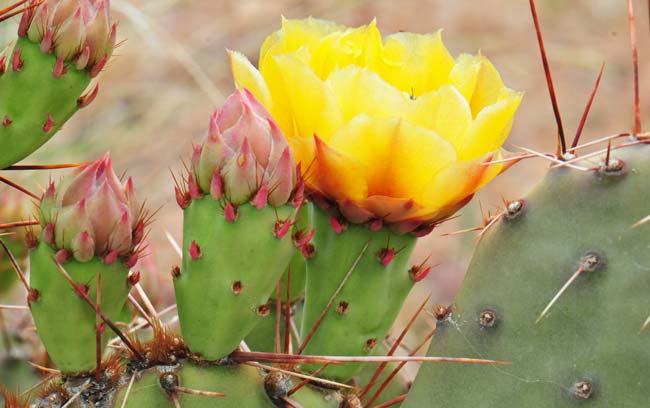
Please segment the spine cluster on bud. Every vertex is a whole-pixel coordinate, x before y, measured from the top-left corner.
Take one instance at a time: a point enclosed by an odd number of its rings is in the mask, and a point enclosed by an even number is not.
[[[116,40],[116,24],[111,21],[109,0],[46,0],[40,6],[26,10],[23,14],[20,23],[18,33],[20,37],[26,37],[31,41],[40,45],[41,49],[44,53],[54,53],[57,57],[57,63],[54,69],[55,77],[63,75],[66,69],[65,62],[72,62],[78,70],[87,69],[92,76],[98,74],[112,54]],[[36,5],[38,0],[32,0],[31,4]]]
[[[139,254],[138,246],[142,242],[146,223],[142,209],[136,199],[131,177],[123,185],[112,170],[110,156],[106,155],[96,162],[79,168],[57,186],[51,182],[41,200],[39,221],[43,229],[42,241],[57,251],[57,258],[61,263],[73,258],[80,262],[87,262],[96,257],[100,257],[106,264],[110,264],[121,258],[130,268],[137,262]]]

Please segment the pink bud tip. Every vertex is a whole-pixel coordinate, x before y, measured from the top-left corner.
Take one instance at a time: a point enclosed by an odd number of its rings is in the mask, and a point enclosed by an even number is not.
[[[51,52],[53,48],[53,44],[52,31],[49,29],[47,29],[45,35],[42,40],[40,44],[41,51],[46,54],[50,53]]]
[[[268,185],[264,184],[263,184],[258,191],[255,196],[251,203],[255,208],[259,210],[266,206],[268,199],[269,194],[269,190]]]
[[[117,250],[113,250],[106,254],[103,258],[103,263],[107,265],[110,265],[114,263],[117,259],[119,255],[119,251]]]
[[[139,254],[138,252],[134,252],[126,258],[124,262],[127,267],[129,268],[133,268],[137,263],[139,259]]]
[[[389,265],[394,258],[396,254],[396,253],[395,249],[391,248],[383,248],[379,253],[377,257],[378,261],[385,267]]]
[[[194,200],[199,199],[203,196],[203,195],[199,187],[195,181],[194,177],[191,173],[188,178],[188,187],[190,198]]]
[[[419,238],[427,235],[434,229],[435,225],[435,224],[431,223],[433,224],[422,225],[414,230],[411,234],[414,236]]]
[[[50,113],[48,113],[48,115],[47,119],[43,125],[42,128],[43,132],[48,133],[53,129],[55,123],[54,122],[52,117]]]
[[[70,253],[67,249],[61,249],[56,252],[55,257],[58,263],[62,264],[68,261],[71,257]]]
[[[7,115],[5,115],[2,121],[2,123],[3,127],[7,128],[8,127],[11,125],[12,121]]]
[[[330,220],[329,218],[330,225],[335,232],[335,233],[339,234],[346,230],[347,229],[347,225],[336,217],[334,216],[330,216]]]
[[[210,189],[210,194],[214,200],[220,200],[223,196],[223,181],[221,177],[220,169],[217,167],[215,170],[211,180]]]
[[[88,106],[95,100],[99,90],[99,84],[97,83],[93,89],[91,91],[84,95],[83,95],[77,99],[77,104],[80,109],[84,108]]]
[[[381,219],[373,219],[368,225],[370,230],[373,231],[379,231],[383,226],[383,220]]]
[[[304,246],[310,242],[313,237],[315,233],[315,229],[313,229],[307,233],[305,235],[305,230],[303,229],[295,232],[293,237],[294,245],[299,248]]]
[[[195,240],[192,240],[191,245],[190,243],[189,253],[192,260],[198,260],[202,255],[200,246],[197,244]]]
[[[106,325],[105,323],[101,323],[99,326],[99,332],[100,334],[104,334],[106,330]]]
[[[133,286],[137,285],[140,281],[141,277],[141,273],[138,271],[136,272],[134,272],[130,273],[127,279],[127,282],[129,286]]]
[[[316,253],[316,251],[314,245],[310,243],[308,243],[300,247],[301,252],[304,258],[306,259],[310,259],[314,257]]]
[[[33,230],[28,230],[25,236],[25,247],[29,250],[33,249],[37,247],[39,242],[38,239],[37,235],[35,234]]]
[[[30,289],[28,293],[27,299],[27,303],[30,304],[33,302],[38,302],[40,299],[40,292],[36,289]]]
[[[224,209],[224,214],[226,221],[231,223],[237,220],[238,214],[237,208],[230,202],[227,202]]]
[[[294,208],[298,208],[302,206],[305,200],[305,191],[304,182],[301,176],[297,182],[294,192],[291,197],[291,204]],[[295,171],[300,172],[299,168]]]
[[[276,238],[280,239],[284,238],[289,231],[290,229],[292,224],[289,219],[285,220],[277,220],[274,226],[273,231],[274,234]]]
[[[96,77],[102,70],[105,66],[109,57],[106,53],[101,60],[91,68],[89,72],[89,76],[92,78]]]
[[[87,296],[87,295],[89,291],[89,285],[85,284],[79,284],[75,285],[75,291],[79,297],[82,297]]]
[[[54,243],[54,225],[50,223],[48,224],[47,224],[43,230],[42,237],[45,244],[52,246]]]
[[[178,205],[183,209],[187,208],[190,204],[191,200],[189,193],[185,193],[181,192],[179,188],[175,186],[175,197]]]
[[[145,224],[143,220],[140,220],[136,225],[133,231],[132,235],[132,239],[133,245],[138,245],[142,240],[144,238]]]
[[[410,268],[409,273],[409,275],[412,280],[412,281],[416,283],[421,281],[427,277],[430,272],[432,268],[431,266],[425,267],[423,269],[422,265],[414,265]]]
[[[5,56],[1,56],[0,59],[0,76],[4,74],[6,71],[6,58]]]
[[[20,47],[16,47],[13,55],[12,62],[12,70],[15,72],[19,72],[22,68],[24,64],[23,60],[21,58],[21,49]]]
[[[27,32],[29,27],[32,15],[31,9],[22,13],[18,29],[18,36],[21,37],[25,37],[27,36]]]

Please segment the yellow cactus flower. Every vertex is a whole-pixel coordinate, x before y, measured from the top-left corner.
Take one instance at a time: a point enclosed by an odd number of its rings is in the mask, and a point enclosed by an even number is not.
[[[485,164],[503,157],[502,146],[512,126],[513,118],[523,95],[505,87],[495,68],[485,56],[464,54],[454,59],[443,44],[440,31],[429,34],[399,33],[382,38],[374,21],[365,27],[349,28],[327,21],[310,18],[303,20],[283,20],[281,29],[268,37],[261,48],[258,69],[241,53],[230,51],[232,73],[237,87],[249,89],[271,113],[283,131],[303,169],[309,190],[337,203],[344,217],[355,223],[378,220],[388,223],[401,232],[413,231],[449,216],[469,201],[475,192],[508,166],[501,163]]]

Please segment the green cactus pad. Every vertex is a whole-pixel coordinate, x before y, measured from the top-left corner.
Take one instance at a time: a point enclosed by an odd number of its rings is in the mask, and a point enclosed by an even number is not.
[[[294,251],[290,233],[278,240],[272,232],[277,219],[285,220],[293,215],[294,208],[289,206],[279,208],[265,207],[259,210],[248,204],[238,207],[238,218],[233,222],[226,222],[220,204],[209,196],[193,201],[184,213],[183,260],[182,273],[174,282],[181,328],[185,341],[191,350],[206,359],[213,360],[223,358],[236,349],[241,341],[262,318],[269,318],[268,300],[278,281],[286,269]],[[190,248],[194,240],[200,249],[200,257],[194,260],[190,255]]]
[[[214,397],[194,395],[183,393],[177,393],[180,406],[196,408],[230,408],[234,407],[249,408],[272,408],[276,407],[265,391],[263,375],[259,369],[244,365],[208,366],[197,366],[186,362],[181,367],[156,367],[139,374],[128,395],[125,408],[154,408],[175,407],[174,403],[160,384],[160,376],[166,372],[173,372],[177,376],[179,385],[190,389],[225,393],[226,397]],[[319,390],[307,386],[300,389],[292,398],[303,406],[313,408],[339,408],[334,392]],[[127,382],[119,392],[112,406],[121,408],[128,386]]]
[[[0,169],[11,165],[26,157],[50,139],[78,109],[78,99],[91,81],[86,70],[77,70],[73,65],[67,64],[67,72],[57,79],[52,74],[57,58],[52,54],[43,54],[39,44],[35,44],[24,38],[19,38],[13,49],[13,53],[7,56],[6,71],[0,75]],[[12,69],[13,54],[20,50],[20,55],[23,65],[17,72]],[[44,132],[44,127],[50,114],[53,121],[51,128]]]
[[[61,371],[67,374],[78,374],[93,370],[96,364],[95,311],[77,295],[72,287],[58,269],[51,257],[55,252],[43,243],[29,253],[31,266],[30,283],[31,288],[38,290],[40,297],[37,301],[31,302],[31,311],[39,335],[51,359]],[[98,276],[101,272],[102,287],[101,292],[101,310],[110,319],[115,322],[120,315],[130,289],[127,282],[128,268],[119,261],[107,266],[100,260],[96,258],[86,264],[71,260],[63,265],[67,273],[78,283],[88,285],[88,295],[95,303]],[[108,328],[102,337],[102,348],[109,339],[116,335]]]
[[[411,235],[396,235],[384,228],[373,232],[364,226],[351,224],[342,233],[337,234],[330,225],[329,214],[312,204],[310,212],[310,224],[317,230],[312,241],[315,247],[315,256],[307,261],[307,278],[301,337],[305,339],[367,243],[368,247],[303,352],[307,355],[329,355],[362,356],[367,355],[385,338],[413,284],[408,272],[409,268],[408,261],[417,240]],[[320,375],[342,381],[350,380],[361,369],[361,364],[345,364],[326,368]],[[378,258],[380,252],[387,248],[394,248],[397,252],[393,260],[384,267]],[[305,369],[315,370],[319,367],[313,366]]]
[[[487,231],[480,242],[450,316],[439,323],[428,355],[487,358],[512,362],[506,366],[472,366],[456,364],[432,364],[423,366],[404,407],[419,408],[432,403],[446,408],[493,407],[569,408],[574,407],[642,407],[650,402],[650,378],[648,374],[650,331],[638,333],[650,312],[650,232],[648,225],[632,228],[633,223],[648,215],[650,198],[650,146],[636,146],[613,151],[613,160],[622,160],[625,169],[604,174],[598,171],[582,172],[565,168],[551,170],[546,177],[523,202],[523,208],[511,205],[514,210]],[[558,299],[543,319],[536,323],[540,314],[582,263],[587,267]],[[598,161],[590,160],[579,164],[591,167]]]

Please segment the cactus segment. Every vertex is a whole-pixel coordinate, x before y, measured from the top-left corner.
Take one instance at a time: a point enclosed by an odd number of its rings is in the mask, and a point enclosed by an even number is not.
[[[408,272],[408,261],[417,240],[411,234],[397,235],[385,227],[373,232],[363,225],[351,224],[344,230],[334,227],[328,213],[314,205],[310,205],[310,223],[316,231],[312,242],[316,252],[307,262],[307,274],[304,311],[300,337],[304,341],[319,319],[322,313],[357,259],[359,260],[345,284],[304,349],[302,353],[312,355],[339,355],[358,356],[369,355],[373,348],[385,338],[413,284]],[[344,381],[351,379],[361,369],[361,364],[348,364],[337,366],[330,366],[322,372],[322,376]],[[367,250],[359,257],[367,243]],[[307,366],[308,371],[318,368]]]
[[[54,76],[53,71],[58,59],[55,55],[42,53],[40,45],[20,37],[13,48],[13,52],[6,56],[6,66],[0,66],[0,169],[11,165],[26,157],[50,139],[79,108],[78,101],[83,92],[89,85],[91,78],[86,70],[77,70],[73,63],[65,63],[66,72],[58,77]],[[5,59],[0,58],[4,65]]]
[[[593,408],[646,406],[650,398],[650,379],[647,375],[648,332],[638,333],[650,310],[649,235],[646,226],[632,227],[635,222],[647,215],[650,198],[650,145],[623,148],[613,151],[608,166],[601,164],[596,171],[580,172],[566,168],[553,169],[520,205],[515,218],[511,212],[483,235],[450,316],[440,321],[428,354],[500,359],[513,364],[497,368],[488,366],[426,365],[422,367],[404,407],[413,408],[427,406],[432,401],[443,407],[493,407],[514,406],[567,408],[581,406]],[[539,315],[577,270],[583,270],[540,320]],[[578,164],[592,167],[592,159]]]
[[[76,294],[74,289],[59,271],[51,257],[57,253],[42,241],[30,254],[31,273],[30,278],[30,287],[38,291],[40,298],[30,303],[32,315],[39,335],[51,359],[62,372],[69,374],[77,374],[94,370],[96,363],[96,349],[95,332],[96,316],[95,311]],[[109,319],[116,321],[126,301],[130,288],[127,283],[128,269],[122,262],[114,262],[107,266],[98,257],[92,260],[84,263],[73,260],[62,264],[66,271],[76,282],[88,288],[88,296],[95,302],[98,276],[101,272],[101,310]],[[114,334],[108,330],[102,335],[102,349]]]
[[[174,408],[174,403],[169,394],[161,384],[161,377],[166,373],[173,373],[176,377],[180,386],[194,390],[208,391],[224,393],[225,397],[214,397],[177,392],[176,396],[180,406],[196,408],[230,408],[234,407],[251,408],[274,408],[278,406],[270,399],[265,390],[265,378],[258,368],[243,365],[208,366],[194,365],[188,362],[178,367],[168,366],[155,367],[137,375],[137,380],[133,384],[127,396],[128,383],[126,383],[118,393],[112,406],[128,408]],[[305,407],[316,408],[339,408],[335,392],[320,390],[307,386],[302,388],[291,397],[295,401]],[[126,396],[126,404],[122,405]]]
[[[191,350],[206,359],[213,360],[225,357],[237,348],[240,342],[262,318],[268,318],[270,306],[267,301],[285,270],[294,250],[290,233],[279,239],[273,234],[277,220],[289,220],[296,210],[288,205],[277,208],[266,206],[259,210],[248,204],[237,207],[237,218],[232,222],[227,221],[220,203],[208,196],[192,201],[184,213],[183,255],[182,272],[174,281],[181,329],[184,339]]]

